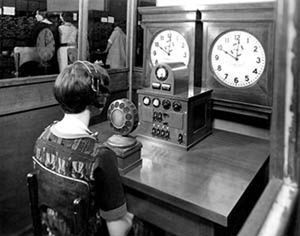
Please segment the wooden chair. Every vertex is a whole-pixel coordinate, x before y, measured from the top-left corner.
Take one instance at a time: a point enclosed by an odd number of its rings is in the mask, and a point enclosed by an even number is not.
[[[42,235],[41,208],[44,207],[48,207],[54,210],[60,214],[68,225],[71,230],[71,235],[84,235],[87,230],[90,199],[90,187],[88,183],[82,180],[76,179],[59,174],[49,169],[48,169],[33,158],[35,161],[35,172],[27,174],[27,180],[29,191],[31,210],[33,223],[34,235]]]

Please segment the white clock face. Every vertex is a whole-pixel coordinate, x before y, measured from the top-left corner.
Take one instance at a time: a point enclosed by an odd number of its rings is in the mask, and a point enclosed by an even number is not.
[[[152,65],[156,65],[160,63],[182,63],[187,66],[189,62],[190,53],[189,52],[189,48],[187,42],[183,36],[179,32],[172,30],[164,30],[157,34],[154,38],[151,45],[150,50],[150,57]]]
[[[256,37],[245,31],[239,31],[230,31],[223,34],[215,41],[212,47],[210,57],[211,68],[219,82],[227,86],[238,88],[249,87],[255,84],[260,78],[264,71],[266,60],[264,48]]]

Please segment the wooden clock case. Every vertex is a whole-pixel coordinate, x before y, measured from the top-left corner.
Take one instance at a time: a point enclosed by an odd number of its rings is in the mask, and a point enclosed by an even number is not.
[[[190,58],[188,66],[189,76],[188,75],[189,84],[189,88],[193,88],[195,86],[201,86],[201,66],[196,66],[202,64],[202,25],[200,19],[201,15],[198,10],[187,10],[177,7],[143,7],[138,9],[143,16],[142,26],[144,30],[144,52],[150,52],[151,43],[155,35],[166,29],[171,29],[176,31],[183,35],[188,44],[190,53]],[[144,53],[143,64],[144,71],[143,75],[145,83],[145,87],[148,87],[150,83],[150,77],[153,66],[151,62],[149,53]]]
[[[202,86],[213,89],[213,107],[214,111],[239,115],[266,120],[270,120],[272,101],[273,79],[273,70],[274,38],[274,22],[275,4],[271,2],[266,3],[238,4],[227,4],[209,5],[200,7],[201,17],[203,24],[203,53],[202,76]],[[264,71],[257,83],[250,87],[244,88],[233,88],[223,85],[216,79],[214,74],[211,69],[210,60],[211,47],[218,36],[230,30],[242,30],[251,33],[259,40],[265,50],[266,58],[266,63]]]
[[[202,57],[202,30],[201,15],[199,11],[194,9],[190,10],[179,7],[146,7],[138,9],[142,17],[142,26],[144,30],[144,56],[143,75],[146,88],[138,90],[139,115],[141,119],[139,124],[138,133],[142,137],[172,145],[175,147],[182,148],[187,150],[210,134],[212,133],[211,104],[210,100],[212,91],[208,89],[201,89]],[[151,61],[151,46],[158,34],[165,30],[171,30],[176,31],[184,37],[189,47],[189,60],[183,74],[177,77],[177,72],[173,71],[170,64],[166,65],[167,62],[158,62],[158,65],[153,65]],[[166,66],[169,77],[167,81],[160,83],[155,74],[156,66]],[[172,89],[163,91],[163,85],[169,85]],[[154,86],[155,82],[162,85],[160,87]],[[144,103],[145,98],[152,103]],[[164,102],[169,104],[167,107]]]

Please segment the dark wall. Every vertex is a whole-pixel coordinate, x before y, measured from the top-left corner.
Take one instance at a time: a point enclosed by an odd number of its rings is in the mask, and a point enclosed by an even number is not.
[[[0,199],[0,235],[8,235],[16,232],[22,229],[31,223],[28,198],[28,193],[26,183],[26,175],[32,168],[32,163],[31,159],[34,142],[46,126],[54,120],[62,118],[62,113],[58,105],[55,106],[47,107],[9,115],[0,117],[1,130],[0,131],[0,142],[1,146],[0,159],[0,186],[1,190]]]

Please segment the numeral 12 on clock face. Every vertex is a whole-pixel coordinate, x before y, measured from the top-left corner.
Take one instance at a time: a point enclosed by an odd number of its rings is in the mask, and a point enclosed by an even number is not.
[[[217,80],[224,85],[236,88],[250,87],[256,83],[264,72],[266,60],[265,52],[263,47],[257,38],[253,35],[245,31],[239,30],[233,30],[221,34],[215,41],[212,46],[210,56],[210,62],[211,68]]]

